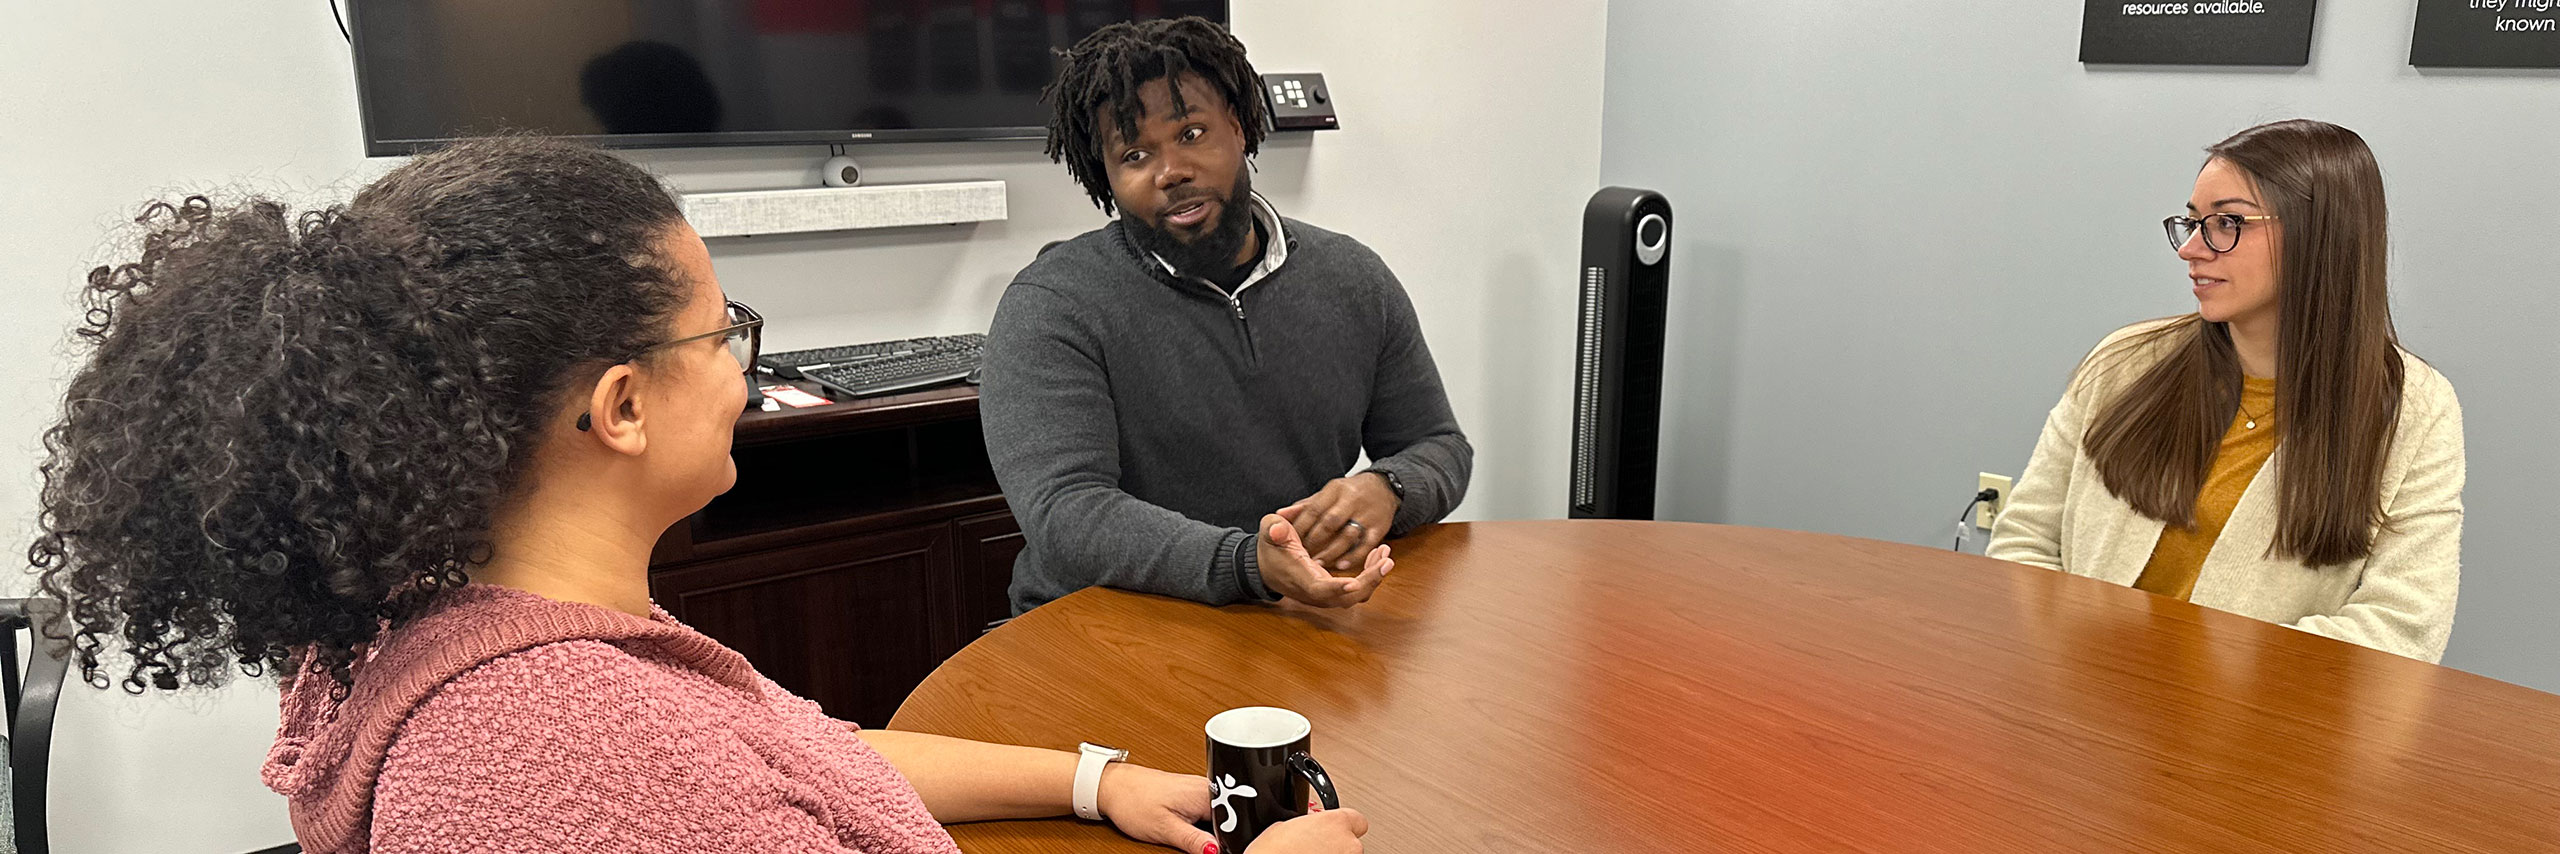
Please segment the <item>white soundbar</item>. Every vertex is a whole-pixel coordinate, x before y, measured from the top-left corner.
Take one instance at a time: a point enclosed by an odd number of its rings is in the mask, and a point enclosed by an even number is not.
[[[813,188],[683,194],[682,199],[685,218],[704,238],[997,221],[1007,219],[1006,183],[998,179],[947,183]]]

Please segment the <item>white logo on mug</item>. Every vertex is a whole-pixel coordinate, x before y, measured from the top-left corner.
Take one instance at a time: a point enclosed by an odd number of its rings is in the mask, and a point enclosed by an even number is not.
[[[1229,802],[1233,797],[1253,798],[1258,796],[1257,790],[1250,786],[1241,786],[1232,774],[1214,780],[1216,791],[1213,797],[1213,809],[1224,809],[1224,818],[1219,826],[1220,832],[1232,832],[1236,827],[1239,820],[1238,811],[1234,805]]]

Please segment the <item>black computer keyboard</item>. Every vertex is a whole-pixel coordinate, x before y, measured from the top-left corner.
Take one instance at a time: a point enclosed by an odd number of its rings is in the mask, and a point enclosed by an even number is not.
[[[759,366],[778,376],[794,379],[801,378],[804,371],[837,365],[960,351],[977,352],[982,348],[985,338],[983,334],[970,334],[928,337],[804,350],[763,353],[758,360]]]
[[[872,396],[942,384],[965,379],[979,367],[980,355],[977,351],[957,351],[888,358],[807,370],[805,376],[850,397]]]
[[[985,335],[975,333],[763,354],[758,360],[759,365],[780,377],[815,380],[843,398],[873,396],[953,382],[967,378],[979,366]]]

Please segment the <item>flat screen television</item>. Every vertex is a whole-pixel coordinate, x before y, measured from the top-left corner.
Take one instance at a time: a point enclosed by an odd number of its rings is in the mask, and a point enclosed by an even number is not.
[[[344,0],[368,156],[407,154],[463,138],[503,131],[574,137],[615,148],[1037,138],[1048,117],[1039,94],[1057,72],[1055,52],[1112,22],[1193,15],[1228,23],[1227,0]]]

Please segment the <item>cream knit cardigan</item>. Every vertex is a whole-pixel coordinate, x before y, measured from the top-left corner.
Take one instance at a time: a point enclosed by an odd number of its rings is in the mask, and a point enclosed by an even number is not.
[[[2465,467],[2462,420],[2458,400],[2448,380],[2425,363],[2403,352],[2406,370],[2398,425],[2388,451],[2380,487],[2387,522],[2376,531],[2370,556],[2357,563],[2313,569],[2293,559],[2269,557],[2278,518],[2277,469],[2285,461],[2280,447],[2247,487],[2201,569],[2190,602],[2421,660],[2440,661],[2453,624],[2458,584]],[[2043,432],[1987,547],[1988,556],[2131,586],[2147,563],[2165,524],[2140,515],[2108,490],[2081,445],[2090,418],[2161,356],[2159,346],[2117,357],[2117,342],[2170,320],[2129,326],[2108,336],[2048,416]]]

